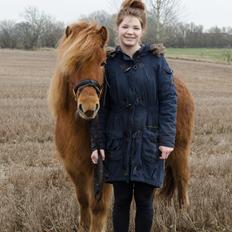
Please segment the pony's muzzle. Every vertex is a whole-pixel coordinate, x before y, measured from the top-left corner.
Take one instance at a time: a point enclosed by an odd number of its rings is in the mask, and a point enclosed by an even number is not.
[[[79,114],[82,118],[87,120],[95,118],[97,114],[100,107],[99,104],[96,104],[96,105],[95,109],[84,109],[86,108],[82,105],[84,104],[79,104],[78,107],[78,112]]]

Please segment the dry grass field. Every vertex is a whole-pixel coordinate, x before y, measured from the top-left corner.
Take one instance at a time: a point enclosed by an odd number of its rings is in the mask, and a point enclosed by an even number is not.
[[[73,225],[77,224],[78,208],[73,187],[61,164],[54,155],[53,133],[53,124],[48,110],[46,98],[49,82],[55,62],[55,51],[22,51],[0,50],[0,232],[71,232]],[[174,231],[189,232],[211,232],[232,231],[232,93],[232,66],[226,65],[176,60],[169,60],[171,66],[179,77],[185,81],[195,97],[196,107],[196,122],[190,161],[191,172],[190,191],[191,208],[187,211],[178,211],[176,199],[171,206],[166,206],[164,202],[159,199],[155,199],[155,207],[154,232]],[[108,231],[112,231],[111,220],[109,215]]]

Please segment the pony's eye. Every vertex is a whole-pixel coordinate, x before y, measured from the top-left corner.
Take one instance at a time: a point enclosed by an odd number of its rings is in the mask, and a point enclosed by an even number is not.
[[[105,61],[101,63],[101,66],[105,66],[106,62]]]

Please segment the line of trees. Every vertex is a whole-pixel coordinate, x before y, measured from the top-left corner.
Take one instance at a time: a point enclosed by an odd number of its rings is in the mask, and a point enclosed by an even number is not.
[[[157,43],[162,42],[167,47],[172,47],[183,48],[187,47],[192,48],[202,48],[200,47],[209,48],[232,48],[232,27],[222,28],[217,27],[213,27],[206,31],[205,32],[203,26],[199,25],[195,25],[194,23],[189,23],[189,24],[176,21],[168,20],[160,24],[158,28],[153,25],[158,25],[154,16],[154,12],[148,12],[147,23],[147,27],[146,32],[143,38],[143,41],[149,43]],[[115,15],[111,15],[104,11],[99,11],[91,14],[84,19],[90,20],[94,20],[107,27],[110,35],[109,43],[110,47],[115,45],[116,39]]]
[[[163,39],[164,43],[169,47],[176,47],[183,48],[181,47],[198,48],[232,48],[232,29],[231,27],[225,28],[213,27],[208,30],[204,32],[203,26],[199,26],[194,24],[195,23],[188,24],[178,23],[173,27],[169,27],[165,28],[166,32],[165,36]]]
[[[232,48],[232,27],[223,28],[213,27],[206,31],[204,30],[203,26],[192,23],[188,24],[177,21],[177,11],[173,8],[175,0],[150,0],[151,6],[148,12],[147,29],[143,39],[143,41],[148,43],[161,42],[167,47],[176,47],[180,48],[185,47],[228,48]],[[64,23],[60,22],[45,14],[40,12],[37,8],[29,7],[24,11],[24,21],[17,23],[13,21],[0,21],[0,48],[8,48],[31,49],[42,47],[56,47],[57,42],[63,33],[65,28]],[[115,23],[115,15],[111,15],[104,11],[97,11],[81,19],[94,20],[107,27],[110,35],[109,42],[109,46],[114,46],[116,42]],[[161,1],[164,4],[160,4]]]
[[[15,21],[10,20],[0,21],[0,47],[3,48],[34,49],[40,47],[55,47],[59,39],[63,33],[64,27],[63,23],[57,21],[48,15],[45,14],[34,7],[26,8],[23,16],[24,20],[21,22],[16,23]]]

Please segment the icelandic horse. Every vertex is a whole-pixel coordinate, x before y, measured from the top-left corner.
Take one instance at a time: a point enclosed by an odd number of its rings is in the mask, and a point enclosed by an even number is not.
[[[83,231],[100,232],[105,231],[106,224],[107,213],[111,200],[111,188],[109,184],[104,184],[102,194],[101,200],[96,200],[93,193],[93,165],[90,158],[91,151],[90,148],[89,119],[95,118],[100,106],[99,99],[104,77],[104,66],[106,58],[105,46],[107,41],[108,36],[106,28],[85,22],[80,22],[68,26],[58,45],[58,54],[57,65],[49,87],[48,102],[55,120],[55,141],[57,150],[63,161],[65,168],[72,180],[76,189],[76,193],[80,208],[80,216],[78,232]]]
[[[102,232],[106,230],[106,224],[107,212],[111,202],[111,197],[112,191],[110,185],[106,184],[103,185],[102,197],[99,202],[94,198],[93,189],[93,165],[90,158],[91,151],[90,148],[89,119],[95,118],[99,109],[100,88],[103,83],[104,69],[104,65],[106,58],[106,53],[105,48],[107,40],[107,31],[105,27],[99,27],[95,24],[84,22],[79,22],[68,26],[58,46],[58,56],[57,65],[49,87],[48,101],[55,123],[55,141],[57,150],[63,161],[65,168],[72,180],[76,189],[76,193],[80,208],[80,218],[78,231]],[[177,90],[178,99],[177,114],[177,129],[175,149],[166,162],[166,174],[163,189],[160,191],[169,199],[171,199],[176,188],[178,189],[178,195],[180,207],[184,205],[189,206],[188,191],[189,172],[188,165],[188,155],[190,151],[191,140],[193,124],[194,106],[193,99],[183,82],[176,78],[174,78]]]

